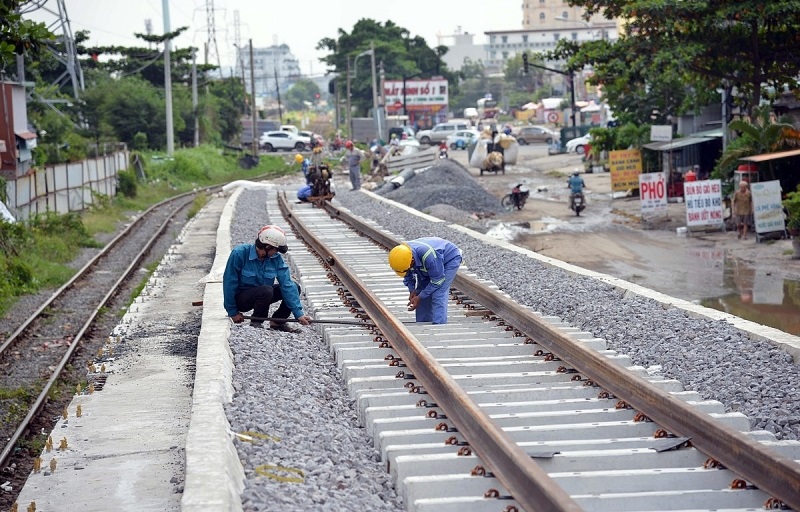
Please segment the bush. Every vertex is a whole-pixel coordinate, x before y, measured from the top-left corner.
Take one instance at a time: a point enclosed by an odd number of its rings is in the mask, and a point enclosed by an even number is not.
[[[117,190],[124,196],[130,198],[135,198],[137,195],[137,185],[138,187],[135,171],[129,170],[127,171],[120,171],[117,176]]]
[[[800,186],[798,186],[796,190],[788,193],[785,200],[783,201],[783,205],[786,209],[788,217],[787,220],[787,227],[791,229],[800,229]]]
[[[142,151],[148,149],[148,139],[147,134],[141,132],[137,132],[133,137],[131,144],[131,149],[135,151]]]

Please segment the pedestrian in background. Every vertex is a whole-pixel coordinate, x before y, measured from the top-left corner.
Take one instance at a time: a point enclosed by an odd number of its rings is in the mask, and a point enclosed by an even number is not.
[[[345,144],[346,151],[343,159],[346,159],[348,165],[350,181],[352,186],[352,190],[359,190],[361,186],[361,166],[362,154],[360,150],[354,146],[353,141],[347,140]]]
[[[436,237],[423,237],[406,242],[395,247],[389,253],[389,265],[403,281],[409,291],[408,307],[410,311],[415,311],[417,322],[431,322],[435,324],[447,324],[447,308],[450,286],[462,261],[462,251],[450,241]]]
[[[738,233],[737,238],[742,239],[746,239],[748,226],[752,224],[753,218],[753,203],[748,181],[742,180],[739,184],[739,189],[734,193],[732,201],[732,212],[737,228]]]

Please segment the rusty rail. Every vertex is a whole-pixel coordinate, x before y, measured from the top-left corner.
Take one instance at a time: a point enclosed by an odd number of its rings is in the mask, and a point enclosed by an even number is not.
[[[661,424],[678,436],[691,438],[693,446],[793,509],[800,510],[800,464],[770,448],[721,423],[621,367],[610,363],[605,357],[583,346],[537,318],[514,301],[491,291],[477,279],[458,273],[454,281],[454,286],[484,306],[610,392],[623,399],[652,420]],[[334,217],[340,219],[387,248],[392,247],[400,242],[359,219],[328,204],[325,209]]]
[[[495,475],[525,510],[577,512],[583,509],[533,461],[466,393],[405,326],[383,304],[364,284],[346,264],[338,260],[318,237],[312,234],[306,226],[292,215],[285,195],[279,195],[279,203],[283,213],[303,240],[325,261],[384,335],[392,341],[392,345],[427,391],[455,424],[484,462],[491,467]]]

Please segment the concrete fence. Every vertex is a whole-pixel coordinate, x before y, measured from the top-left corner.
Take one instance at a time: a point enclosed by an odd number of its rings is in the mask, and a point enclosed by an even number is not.
[[[111,197],[116,194],[117,173],[128,169],[129,151],[121,150],[116,152],[78,162],[52,165],[9,180],[6,185],[7,207],[17,220],[23,220],[40,213],[51,212],[62,214],[75,211],[82,211],[93,204],[93,193]]]

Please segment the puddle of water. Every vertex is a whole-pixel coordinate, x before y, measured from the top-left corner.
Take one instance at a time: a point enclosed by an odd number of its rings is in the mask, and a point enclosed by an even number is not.
[[[487,231],[486,235],[496,239],[504,240],[512,243],[520,234],[529,234],[541,232],[548,230],[548,223],[540,221],[531,221],[533,222],[513,223],[509,223],[501,222],[494,225]]]
[[[735,259],[725,259],[723,274],[723,285],[730,293],[700,301],[703,306],[726,312],[760,324],[770,326],[791,334],[800,335],[800,281],[773,278],[768,270],[756,267]]]

